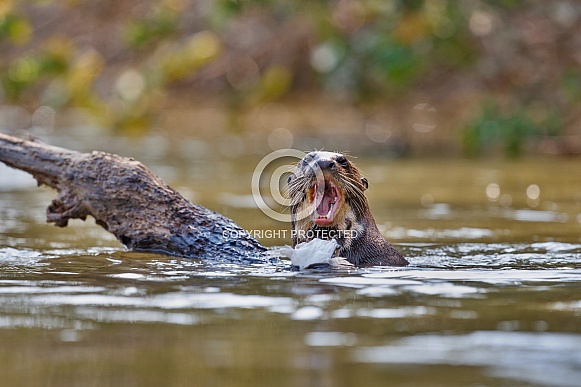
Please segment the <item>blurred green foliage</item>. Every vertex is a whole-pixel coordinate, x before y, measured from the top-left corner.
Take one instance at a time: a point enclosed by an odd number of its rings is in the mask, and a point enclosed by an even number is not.
[[[12,13],[6,12],[0,19],[0,39],[5,39],[16,45],[21,45],[27,42],[30,38],[32,33],[32,29],[27,19],[18,13]]]
[[[484,105],[480,114],[475,118],[473,122],[465,127],[462,133],[462,142],[464,153],[469,156],[476,156],[486,149],[502,148],[507,157],[516,157],[521,155],[528,140],[534,139],[543,136],[553,136],[561,134],[563,125],[560,116],[553,112],[535,119],[535,114],[529,110],[535,107],[511,109],[503,112],[502,108],[495,102],[487,101]]]
[[[125,27],[125,38],[129,46],[133,48],[143,48],[160,40],[171,36],[177,32],[179,17],[179,12],[175,9],[162,5],[154,8],[149,15],[141,19],[128,21]]]
[[[462,133],[465,153],[474,155],[484,148],[502,143],[510,155],[521,153],[525,140],[551,132],[559,132],[581,98],[581,77],[578,63],[562,49],[554,57],[537,55],[545,36],[570,36],[563,32],[574,33],[576,24],[568,21],[576,6],[568,1],[550,2],[503,0],[459,2],[451,0],[312,0],[230,0],[202,1],[168,0],[147,1],[129,0],[96,2],[92,0],[44,1],[0,0],[0,77],[1,81],[0,102],[36,106],[45,104],[57,109],[81,107],[92,110],[104,126],[144,130],[159,111],[172,104],[172,97],[193,94],[224,98],[233,111],[239,111],[296,93],[316,93],[344,99],[359,107],[399,101],[413,95],[430,95],[430,99],[444,103],[467,83],[485,102],[496,94],[514,93],[514,100],[502,106],[483,105],[482,111],[471,117]],[[560,116],[560,120],[538,120],[533,106],[544,105],[545,117]],[[540,59],[549,70],[540,75],[535,67]],[[547,45],[561,44],[558,37]]]

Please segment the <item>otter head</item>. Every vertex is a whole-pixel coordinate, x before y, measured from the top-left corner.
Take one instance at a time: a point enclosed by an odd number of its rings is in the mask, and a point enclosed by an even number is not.
[[[295,167],[288,179],[293,245],[316,238],[325,239],[335,239],[339,246],[335,254],[356,265],[387,265],[404,266],[409,264],[390,243],[386,241],[378,229],[372,216],[364,192],[368,187],[368,183],[356,166],[340,153],[318,151],[307,154]]]
[[[320,227],[330,228],[343,230],[351,228],[352,224],[367,216],[368,206],[364,192],[368,187],[368,182],[361,174],[357,167],[346,158],[343,154],[331,152],[318,151],[309,153],[297,164],[288,180],[288,190],[291,202],[290,209],[293,229],[299,228],[304,230]]]

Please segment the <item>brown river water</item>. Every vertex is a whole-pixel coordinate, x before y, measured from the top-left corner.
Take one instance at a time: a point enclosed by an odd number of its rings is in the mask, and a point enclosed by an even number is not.
[[[125,251],[116,239],[90,221],[73,221],[63,229],[45,223],[45,209],[54,195],[53,190],[36,187],[31,177],[0,164],[0,378],[3,386],[324,386],[372,385],[447,386],[579,386],[581,377],[581,159],[571,158],[541,158],[516,160],[416,159],[395,160],[358,156],[357,163],[370,180],[370,207],[382,232],[410,260],[410,267],[292,272],[287,265],[207,265],[200,261]],[[168,143],[164,138],[79,140],[54,137],[52,143],[82,150],[103,149],[141,159],[184,196],[235,220],[269,246],[290,244],[290,225],[268,218],[253,203],[250,184],[256,164],[267,152],[237,152],[191,140]]]

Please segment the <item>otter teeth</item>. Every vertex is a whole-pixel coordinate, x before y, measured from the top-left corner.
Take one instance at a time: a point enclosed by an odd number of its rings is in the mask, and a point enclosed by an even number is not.
[[[313,219],[317,219],[323,221],[328,221],[332,219],[335,208],[339,199],[338,190],[337,186],[334,183],[326,181],[324,185],[320,185],[315,183],[315,192],[313,200],[313,213],[312,215]],[[329,206],[327,214],[318,213],[323,208],[319,208],[324,201]]]
[[[331,202],[330,204],[328,213],[325,216],[325,218],[329,218],[330,215],[333,209],[334,203],[335,202]]]
[[[332,213],[335,202],[331,202],[330,205],[330,207],[328,212],[326,215],[322,215],[318,213],[317,209],[315,209],[315,216],[318,218],[328,219],[331,214]]]

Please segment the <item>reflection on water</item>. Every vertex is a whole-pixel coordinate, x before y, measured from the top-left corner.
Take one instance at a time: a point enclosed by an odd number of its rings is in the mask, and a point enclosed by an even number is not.
[[[450,335],[426,335],[409,337],[395,341],[391,345],[363,348],[355,351],[354,358],[358,362],[386,364],[441,365],[483,367],[485,373],[501,378],[513,379],[538,385],[557,386],[578,386],[581,363],[580,349],[581,345],[581,336],[577,335],[558,333],[503,332],[495,331],[477,331],[468,334]]]
[[[214,373],[225,367],[240,378],[256,372],[274,383],[288,373],[296,374],[282,385],[325,379],[333,385],[342,383],[345,367],[351,369],[351,376],[379,385],[386,376],[398,381],[427,382],[432,378],[448,386],[469,383],[569,386],[577,385],[581,372],[581,334],[578,322],[581,300],[577,290],[581,284],[581,244],[549,242],[528,245],[471,243],[436,245],[409,244],[402,247],[412,264],[405,268],[371,268],[346,271],[289,272],[288,267],[223,265],[210,267],[200,262],[102,248],[87,252],[53,249],[48,252],[10,248],[0,248],[0,334],[3,381],[19,382],[23,363],[32,378],[44,378],[50,372],[66,384],[72,378],[88,375],[104,384],[119,372],[133,384],[154,385],[148,378],[172,361],[169,383],[182,384],[199,371],[205,381],[220,380],[228,385],[239,383],[221,379]],[[121,351],[124,355],[111,355],[111,351]]]
[[[370,179],[370,204],[381,230],[410,259],[410,267],[294,272],[286,265],[210,266],[198,261],[124,251],[114,238],[91,222],[74,221],[63,230],[44,223],[44,209],[55,195],[49,190],[35,188],[27,176],[0,168],[0,375],[5,385],[84,385],[89,379],[95,385],[192,385],[283,385],[400,385],[515,385],[576,386],[581,377],[581,294],[581,248],[579,214],[581,207],[581,185],[575,160],[526,161],[488,166],[482,162],[357,160]],[[286,230],[288,225],[269,220],[248,201],[254,160],[228,166],[240,170],[207,185],[205,172],[184,178],[184,170],[153,162],[154,169],[186,195],[237,220],[248,230]],[[263,242],[271,246],[291,243],[287,238],[263,238]]]

